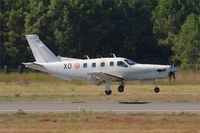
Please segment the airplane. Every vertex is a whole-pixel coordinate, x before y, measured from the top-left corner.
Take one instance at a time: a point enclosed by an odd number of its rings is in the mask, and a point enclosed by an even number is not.
[[[29,35],[25,35],[33,54],[36,61],[35,62],[23,63],[25,67],[41,71],[50,74],[55,77],[65,80],[87,80],[92,81],[95,85],[99,85],[105,82],[105,94],[109,96],[112,92],[110,85],[111,81],[115,81],[119,82],[118,91],[120,92],[124,92],[125,85],[125,81],[139,80],[142,81],[153,81],[155,86],[154,90],[157,94],[160,90],[156,83],[157,79],[171,77],[175,78],[175,73],[177,70],[177,68],[171,65],[163,65],[147,64],[143,64],[137,63],[127,58],[117,57],[113,54],[113,57],[89,59],[88,55],[86,59],[71,58],[67,57],[55,56],[53,52],[48,48],[45,45],[39,38],[36,34],[31,34]]]

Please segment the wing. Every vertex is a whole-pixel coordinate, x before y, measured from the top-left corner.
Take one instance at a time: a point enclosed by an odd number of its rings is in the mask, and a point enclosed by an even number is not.
[[[121,76],[118,76],[106,73],[100,72],[96,72],[92,73],[88,73],[89,77],[90,75],[89,80],[90,80],[97,85],[99,85],[106,80],[119,81],[123,80],[125,79]]]
[[[25,67],[37,70],[45,72],[48,72],[46,68],[42,65],[34,62],[29,62],[31,63],[21,63],[25,65]]]

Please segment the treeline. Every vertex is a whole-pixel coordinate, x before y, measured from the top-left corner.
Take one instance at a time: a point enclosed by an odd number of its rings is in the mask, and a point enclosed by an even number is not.
[[[2,68],[4,65],[17,66],[23,62],[34,61],[31,51],[25,38],[25,34],[37,34],[44,43],[57,55],[72,57],[83,58],[83,55],[88,55],[91,57],[103,57],[110,56],[110,53],[114,53],[118,56],[126,57],[142,63],[161,63],[168,64],[172,61],[175,61],[184,67],[191,67],[194,69],[198,68],[200,63],[200,0],[0,0],[0,64]]]

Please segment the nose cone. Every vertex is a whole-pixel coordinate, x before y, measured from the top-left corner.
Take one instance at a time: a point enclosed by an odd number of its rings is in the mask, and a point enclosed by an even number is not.
[[[169,76],[168,74],[170,82],[173,77],[173,80],[177,79],[176,78],[175,73],[177,70],[177,68],[173,65],[169,67]]]
[[[170,70],[170,66],[166,65],[154,65],[154,68],[156,68],[158,72],[160,70],[161,71],[165,71]]]
[[[166,72],[164,71],[169,72],[173,72],[173,73],[177,71],[177,68],[173,66],[167,65],[156,65],[155,68],[156,68],[158,72]]]

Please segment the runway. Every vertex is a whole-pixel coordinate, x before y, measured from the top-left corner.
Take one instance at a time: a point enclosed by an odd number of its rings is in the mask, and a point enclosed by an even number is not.
[[[14,113],[19,111],[23,111],[29,113],[38,113],[59,112],[79,112],[83,111],[92,112],[104,112],[125,113],[182,113],[180,112],[191,113],[200,114],[200,103],[160,103],[140,102],[120,102],[118,103],[0,103],[0,113]]]

